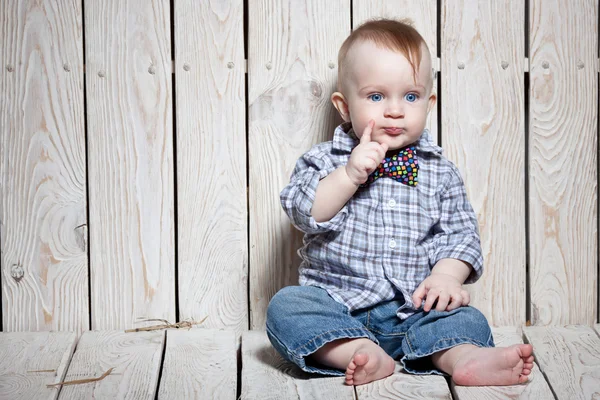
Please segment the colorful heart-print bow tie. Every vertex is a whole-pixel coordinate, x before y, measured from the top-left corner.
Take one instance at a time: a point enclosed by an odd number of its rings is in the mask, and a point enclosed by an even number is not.
[[[414,145],[399,150],[398,153],[390,157],[385,158],[382,162],[361,186],[366,186],[383,176],[389,177],[401,183],[411,186],[416,186],[418,183],[418,171],[419,167],[417,157],[417,153]]]

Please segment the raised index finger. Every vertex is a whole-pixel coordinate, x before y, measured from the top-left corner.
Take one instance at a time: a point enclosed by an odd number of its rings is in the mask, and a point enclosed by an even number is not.
[[[374,121],[370,120],[368,125],[365,128],[362,135],[360,139],[360,144],[369,143],[371,140],[371,136],[372,130],[374,126]]]

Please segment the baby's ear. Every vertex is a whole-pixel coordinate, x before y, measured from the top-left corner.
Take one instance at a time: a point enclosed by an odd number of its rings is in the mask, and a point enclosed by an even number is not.
[[[331,97],[331,100],[334,106],[338,111],[340,115],[345,122],[349,122],[350,118],[348,106],[346,100],[344,96],[341,92],[334,92]]]

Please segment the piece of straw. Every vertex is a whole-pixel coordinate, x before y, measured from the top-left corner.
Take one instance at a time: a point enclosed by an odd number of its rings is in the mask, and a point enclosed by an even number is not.
[[[56,372],[56,369],[49,369],[47,370],[28,370],[27,373],[31,373],[48,372]]]
[[[125,330],[125,334],[126,333],[145,331],[151,331],[163,329],[174,328],[178,329],[183,328],[190,329],[194,325],[198,325],[203,323],[208,317],[208,316],[200,321],[185,320],[174,324],[172,324],[165,320],[157,320],[165,322],[163,324],[131,329]],[[143,320],[138,322],[157,321],[156,319],[149,319],[147,320]]]
[[[47,384],[47,387],[51,388],[52,387],[71,385],[83,384],[87,383],[96,382],[102,380],[108,376],[112,371],[115,368],[109,368],[106,372],[99,377],[95,378],[80,379],[80,380],[65,381],[53,384]]]

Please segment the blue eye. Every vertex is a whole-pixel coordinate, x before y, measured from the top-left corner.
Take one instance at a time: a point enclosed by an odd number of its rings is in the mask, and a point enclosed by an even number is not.
[[[418,99],[418,95],[414,93],[408,93],[407,95],[406,93],[405,99],[409,102],[414,102]]]
[[[369,99],[375,102],[379,102],[379,101],[383,100],[383,96],[381,94],[377,93],[376,93],[369,96]]]

